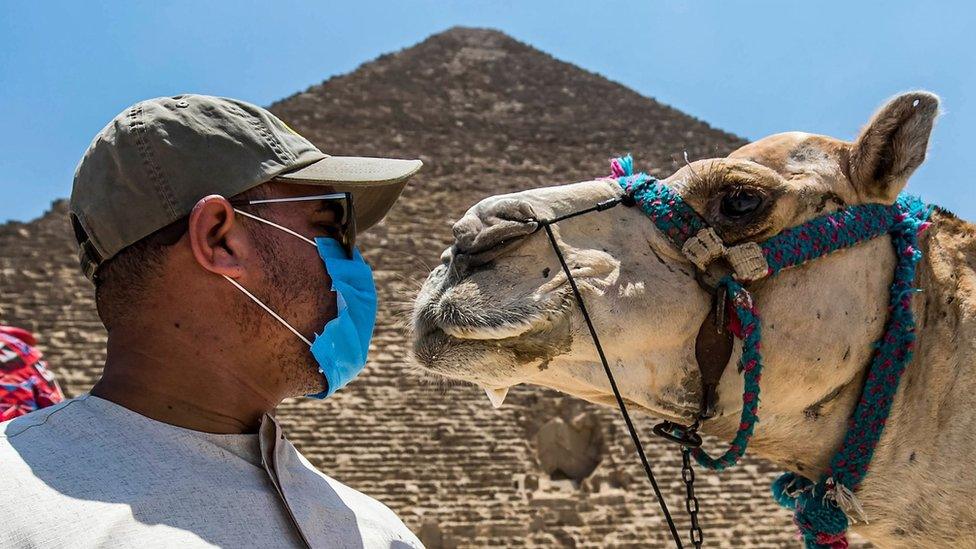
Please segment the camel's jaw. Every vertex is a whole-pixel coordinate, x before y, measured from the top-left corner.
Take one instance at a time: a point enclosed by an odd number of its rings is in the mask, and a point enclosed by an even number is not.
[[[490,388],[508,387],[526,381],[552,358],[568,351],[572,342],[568,313],[573,305],[565,291],[558,290],[516,302],[498,303],[494,298],[482,296],[477,285],[464,280],[452,284],[447,280],[449,267],[443,264],[431,273],[416,300],[414,311],[414,356],[421,367],[441,376],[471,382]]]

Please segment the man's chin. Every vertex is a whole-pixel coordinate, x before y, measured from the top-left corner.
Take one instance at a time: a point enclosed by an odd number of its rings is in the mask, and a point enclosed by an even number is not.
[[[321,394],[325,392],[329,389],[329,385],[325,375],[321,372],[320,367],[316,362],[307,366],[305,370],[300,389],[300,394],[294,396],[312,396]]]
[[[294,396],[296,397],[305,397],[317,399],[321,399],[325,397],[325,395],[328,390],[328,383],[323,383],[316,386],[310,384],[303,390],[299,392],[302,393]]]
[[[280,388],[284,394],[284,398],[296,398],[317,395],[328,390],[328,383],[317,362],[309,354],[308,361],[291,360],[291,362],[279,361],[284,379],[284,387]]]

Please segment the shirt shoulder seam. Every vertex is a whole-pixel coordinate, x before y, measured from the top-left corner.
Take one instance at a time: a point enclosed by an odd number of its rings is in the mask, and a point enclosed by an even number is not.
[[[27,426],[13,434],[4,433],[0,436],[8,440],[12,440],[14,438],[35,427],[45,425],[51,417],[74,404],[84,400],[84,396],[83,398],[72,399],[66,402],[58,409],[50,412],[44,417],[43,421],[38,422]]]

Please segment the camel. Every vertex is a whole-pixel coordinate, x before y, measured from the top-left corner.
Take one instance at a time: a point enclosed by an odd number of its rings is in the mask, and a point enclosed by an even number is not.
[[[490,197],[474,205],[454,226],[455,239],[416,297],[413,316],[414,354],[420,366],[435,374],[480,385],[497,406],[514,384],[531,384],[551,388],[594,403],[616,406],[608,381],[556,256],[539,223],[622,196],[616,180],[599,179]],[[923,256],[916,271],[911,309],[916,321],[916,349],[902,376],[887,422],[865,478],[855,493],[865,515],[850,528],[879,547],[976,547],[976,241],[976,227],[939,207],[930,214],[931,225],[918,236]],[[764,368],[759,420],[747,451],[813,481],[823,475],[842,440],[863,386],[873,345],[884,330],[896,256],[889,236],[880,236],[749,285],[761,315]],[[691,161],[663,181],[715,229],[727,244],[760,241],[834,210],[860,204],[892,204],[924,158],[939,105],[938,96],[922,91],[895,96],[875,113],[854,142],[801,132],[776,134],[745,145],[726,157]],[[628,408],[686,425],[698,415],[703,389],[694,352],[696,335],[712,306],[712,298],[697,282],[694,266],[638,208],[615,208],[564,220],[551,228],[579,286]],[[714,410],[701,431],[729,441],[738,427],[744,381],[735,367],[727,367],[719,380]],[[733,365],[742,351],[737,341],[730,361]]]

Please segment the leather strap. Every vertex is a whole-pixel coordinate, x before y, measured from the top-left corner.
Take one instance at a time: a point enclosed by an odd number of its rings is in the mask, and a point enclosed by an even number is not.
[[[704,320],[697,335],[695,345],[695,355],[700,373],[702,388],[702,398],[699,414],[699,419],[708,419],[716,416],[718,397],[717,389],[722,375],[730,360],[733,348],[733,335],[728,328],[727,317],[727,302],[724,288],[715,289],[713,306]]]

